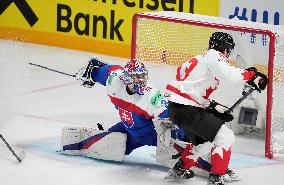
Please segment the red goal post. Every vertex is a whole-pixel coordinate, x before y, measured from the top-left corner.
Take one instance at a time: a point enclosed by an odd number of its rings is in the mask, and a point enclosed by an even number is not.
[[[156,64],[162,66],[177,66],[189,60],[193,56],[200,54],[208,49],[208,41],[211,34],[216,31],[222,31],[230,33],[233,37],[236,43],[236,47],[234,53],[234,58],[230,58],[231,64],[240,67],[248,67],[255,66],[259,71],[268,74],[269,82],[265,99],[259,98],[259,103],[265,105],[265,156],[271,158],[280,151],[284,150],[284,116],[282,116],[284,108],[280,106],[284,104],[284,98],[282,98],[281,91],[284,92],[284,32],[283,27],[259,23],[214,17],[198,15],[180,12],[150,12],[146,13],[138,13],[134,15],[132,22],[132,37],[131,58],[135,59],[148,63]],[[246,64],[238,64],[236,55],[245,58]],[[241,95],[235,95],[238,99]]]

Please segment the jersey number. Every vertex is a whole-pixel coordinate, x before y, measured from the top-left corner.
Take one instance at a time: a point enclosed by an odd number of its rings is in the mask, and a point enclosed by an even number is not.
[[[198,61],[196,58],[192,58],[188,63],[189,63],[189,67],[188,65],[183,72],[182,70],[183,70],[182,67],[183,66],[179,66],[177,69],[177,73],[176,78],[177,81],[183,81],[188,77],[190,73],[194,68],[197,65]],[[182,73],[184,73],[183,75],[182,77]]]

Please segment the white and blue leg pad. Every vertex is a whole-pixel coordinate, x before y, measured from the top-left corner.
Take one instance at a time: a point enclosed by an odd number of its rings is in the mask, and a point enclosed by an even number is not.
[[[117,132],[112,132],[97,130],[92,128],[80,127],[64,127],[62,130],[62,134],[61,145],[63,154],[74,155],[80,155],[98,159],[118,161],[122,161],[124,159],[126,147],[126,140],[127,138],[126,134]]]

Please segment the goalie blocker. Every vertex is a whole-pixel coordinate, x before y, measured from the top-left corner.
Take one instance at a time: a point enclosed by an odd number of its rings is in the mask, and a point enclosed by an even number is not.
[[[84,127],[65,127],[62,129],[61,142],[61,153],[69,155],[79,155],[104,160],[121,161],[124,159],[126,147],[126,141],[127,137],[126,134],[117,132],[110,132]]]

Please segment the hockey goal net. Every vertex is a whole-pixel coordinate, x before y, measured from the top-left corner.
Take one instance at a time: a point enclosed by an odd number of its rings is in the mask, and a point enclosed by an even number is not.
[[[265,148],[265,156],[271,158],[283,152],[284,146],[284,95],[284,30],[279,26],[229,19],[197,15],[179,12],[154,12],[152,13],[137,13],[133,18],[132,43],[132,59],[136,59],[145,62],[146,66],[151,68],[150,73],[150,81],[154,81],[159,88],[163,88],[171,80],[175,80],[175,71],[177,66],[194,56],[200,54],[208,49],[208,41],[213,32],[219,31],[226,32],[232,35],[236,44],[235,48],[229,59],[231,65],[242,68],[255,67],[260,71],[268,75],[269,83],[266,92],[260,93],[254,92],[252,96],[243,102],[233,114],[235,115],[234,123],[230,123],[238,126],[251,127],[264,130],[264,135],[265,141],[263,145]],[[232,105],[242,95],[243,85],[227,83],[220,87],[214,96],[215,99],[228,106]]]

